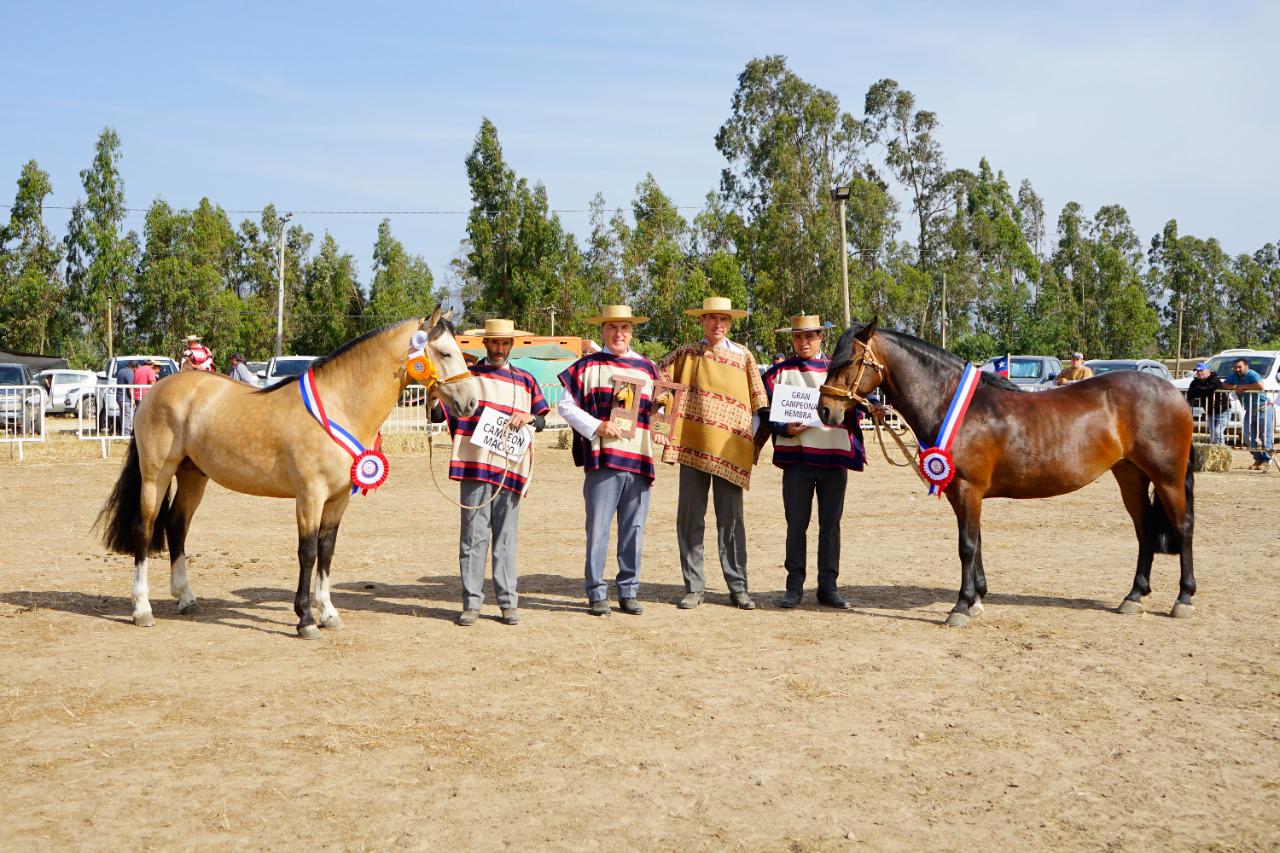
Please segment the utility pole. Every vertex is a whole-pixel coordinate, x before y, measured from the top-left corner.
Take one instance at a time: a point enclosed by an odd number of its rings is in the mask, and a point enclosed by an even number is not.
[[[113,300],[111,295],[107,296],[107,310],[106,314],[107,326],[107,351],[108,361],[113,357]],[[113,377],[107,377],[109,381]]]
[[[292,217],[292,213],[287,213],[280,219],[279,248],[279,257],[278,270],[279,274],[278,289],[277,322],[277,329],[275,343],[275,355],[278,357],[282,355],[283,332],[283,316],[285,277],[285,256],[284,252],[286,224]]]
[[[1175,378],[1181,373],[1181,353],[1184,299],[1184,294],[1179,294],[1178,316],[1177,339],[1175,357]]]
[[[941,313],[941,345],[944,350],[947,345],[947,326],[948,322],[947,307],[947,286],[946,273],[944,269],[942,276]]]
[[[852,189],[848,186],[837,186],[831,190],[831,199],[838,202],[838,214],[840,229],[840,249],[842,276],[843,319],[845,328],[849,328],[851,321],[849,299],[848,271],[847,233],[845,210],[846,202],[850,195]]]
[[[550,315],[550,324],[551,322],[550,331],[551,337],[555,337],[555,319],[557,308],[551,307],[546,309]]]

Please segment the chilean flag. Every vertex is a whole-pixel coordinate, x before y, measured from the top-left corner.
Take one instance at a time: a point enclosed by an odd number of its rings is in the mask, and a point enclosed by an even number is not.
[[[1009,378],[1010,356],[1008,355],[993,358],[986,367],[986,370],[997,375],[1005,378]]]

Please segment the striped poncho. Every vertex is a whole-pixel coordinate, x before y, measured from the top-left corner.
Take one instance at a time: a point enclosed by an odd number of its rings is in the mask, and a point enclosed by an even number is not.
[[[635,432],[630,438],[612,438],[600,436],[589,439],[574,434],[582,450],[580,460],[575,450],[575,459],[587,471],[612,468],[639,474],[652,481],[655,477],[654,455],[649,424],[653,384],[659,377],[656,367],[647,358],[634,354],[619,356],[604,350],[581,357],[558,376],[566,394],[585,413],[598,420],[605,421],[609,419],[614,400],[613,385],[615,379],[628,379],[640,383],[640,395]]]
[[[865,453],[860,437],[856,409],[850,420],[838,427],[811,427],[794,436],[786,436],[785,425],[771,421],[770,428],[774,442],[773,462],[778,468],[794,464],[807,464],[820,467],[839,467],[857,471],[863,470]],[[797,356],[771,366],[763,376],[764,385],[771,401],[776,385],[785,385],[818,388],[825,382],[829,361],[824,357],[806,360]]]
[[[663,462],[685,464],[744,488],[749,488],[751,470],[757,456],[751,429],[753,413],[769,404],[755,359],[742,347],[712,346],[704,340],[677,348],[660,362],[659,368],[671,381],[688,386],[675,436],[663,450]]]
[[[448,475],[454,480],[475,480],[494,484],[523,495],[527,490],[533,462],[533,447],[529,448],[518,463],[513,463],[472,443],[470,439],[484,408],[493,408],[503,413],[526,412],[535,416],[547,413],[549,408],[534,377],[526,371],[513,367],[495,367],[482,362],[471,366],[471,372],[478,381],[480,404],[470,418],[450,418],[450,428],[453,435],[453,445]]]

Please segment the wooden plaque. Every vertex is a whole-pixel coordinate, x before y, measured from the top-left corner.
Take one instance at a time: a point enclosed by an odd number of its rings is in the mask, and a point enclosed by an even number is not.
[[[658,443],[666,444],[671,441],[681,412],[685,393],[688,389],[687,385],[659,380],[654,383],[651,401],[649,423],[652,436]]]
[[[613,403],[610,414],[609,420],[619,431],[622,438],[630,438],[634,436],[639,414],[643,385],[641,381],[624,378],[613,378]]]

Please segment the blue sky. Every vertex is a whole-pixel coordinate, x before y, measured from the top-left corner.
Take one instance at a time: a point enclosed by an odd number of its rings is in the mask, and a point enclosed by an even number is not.
[[[1106,203],[1126,206],[1144,244],[1172,217],[1184,233],[1217,237],[1232,254],[1280,240],[1280,168],[1277,164],[1280,4],[975,3],[647,3],[618,8],[606,3],[338,4],[7,3],[0,11],[0,201],[9,202],[21,165],[34,157],[53,178],[53,205],[70,205],[82,196],[78,173],[89,164],[99,130],[111,124],[122,137],[128,205],[143,209],[158,197],[185,208],[206,196],[230,211],[275,204],[282,210],[467,210],[470,201],[463,163],[483,115],[496,123],[508,162],[525,178],[544,181],[554,208],[579,212],[600,191],[611,206],[627,206],[646,171],[681,205],[697,206],[717,184],[722,163],[713,135],[728,115],[737,76],[751,58],[780,52],[799,76],[838,95],[844,108],[859,116],[867,88],[879,78],[892,77],[938,115],[948,165],[974,168],[983,155],[1016,186],[1027,177],[1045,199],[1051,229],[1064,203],[1078,200],[1090,214]],[[465,233],[465,214],[393,216],[393,232],[441,277]],[[319,237],[327,230],[357,259],[365,283],[379,216],[309,213],[295,218]],[[582,240],[588,231],[585,213],[563,213],[564,225]],[[48,223],[62,234],[67,212],[50,209]],[[141,230],[141,212],[128,225]]]

